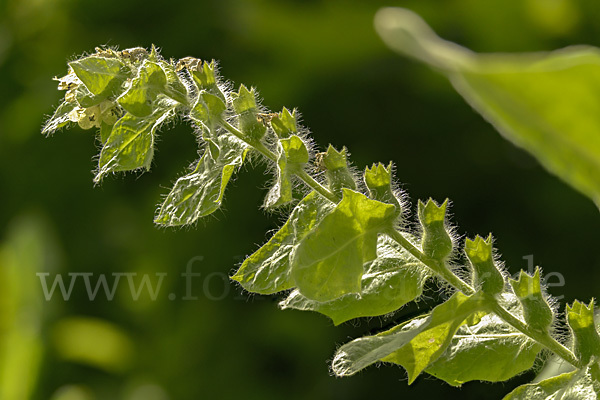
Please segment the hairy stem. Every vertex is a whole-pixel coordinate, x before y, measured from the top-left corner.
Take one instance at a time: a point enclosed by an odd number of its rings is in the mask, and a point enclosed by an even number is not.
[[[584,367],[580,360],[567,348],[555,339],[550,336],[547,331],[541,332],[531,329],[529,326],[513,315],[499,304],[495,298],[491,297],[489,299],[492,306],[492,311],[506,322],[538,343],[542,345],[575,367],[579,369]]]
[[[226,121],[222,120],[221,121],[222,126],[238,138],[259,152],[264,156],[273,162],[277,162],[277,156],[262,143],[261,142],[255,143],[248,141],[244,136],[242,132]],[[308,186],[332,202],[337,204],[340,200],[335,194],[317,181],[304,170],[300,170],[294,174]]]
[[[547,332],[539,332],[532,329],[501,306],[495,297],[488,295],[488,301],[492,311],[510,325],[516,329],[551,351],[578,369],[584,367],[581,363],[570,350],[550,336]],[[411,243],[400,233],[394,229],[384,232],[389,236],[446,282],[467,295],[475,293],[473,288],[457,276],[446,266],[441,264],[437,261],[430,258]]]
[[[332,202],[337,204],[341,199],[322,185],[311,176],[304,170],[301,170],[295,175],[300,179],[306,184],[312,188],[317,192]]]
[[[507,323],[539,344],[545,347],[564,360],[577,368],[583,368],[582,364],[572,352],[546,332],[540,332],[532,329],[526,324],[512,314],[498,303],[497,299],[492,296],[487,297],[492,311]],[[385,233],[442,279],[449,284],[466,295],[475,294],[475,289],[456,275],[447,265],[429,257],[416,247],[399,232],[394,229],[389,229]],[[223,119],[221,125],[239,139],[243,141],[273,162],[277,162],[277,156],[261,142],[255,143],[247,140],[242,132]],[[338,203],[341,199],[318,182],[303,169],[294,174],[307,185],[327,199],[334,203]]]
[[[435,260],[429,257],[411,243],[400,233],[394,229],[391,229],[385,232],[390,237],[399,244],[411,254],[444,280],[457,289],[467,295],[473,294],[476,291],[469,285],[457,276],[444,264],[442,264]]]

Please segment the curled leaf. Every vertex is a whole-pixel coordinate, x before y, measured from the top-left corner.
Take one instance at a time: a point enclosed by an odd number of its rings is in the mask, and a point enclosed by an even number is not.
[[[296,249],[299,243],[332,208],[331,204],[315,192],[311,192],[295,206],[285,224],[272,236],[270,240],[250,256],[246,258],[232,279],[240,283],[243,288],[251,292],[263,294],[270,294],[289,289],[295,286],[291,274],[290,256]]]
[[[156,131],[163,122],[172,116],[172,108],[159,108],[151,115],[144,117],[140,117],[127,113],[115,123],[100,153],[98,171],[94,180],[99,183],[106,174],[113,172],[128,171],[141,168],[149,170],[153,156]]]
[[[481,294],[466,296],[458,291],[446,302],[434,308],[431,315],[419,318],[406,322],[378,335],[359,338],[341,347],[337,352],[332,363],[333,372],[339,376],[352,375],[364,368],[378,361],[390,362],[402,365],[407,371],[410,384],[414,381],[420,373],[438,359],[449,346],[455,333],[467,320],[478,319],[487,314],[487,303]]]
[[[225,189],[232,175],[243,163],[248,149],[247,145],[231,135],[223,134],[218,137],[217,143],[212,143],[212,147],[206,147],[203,155],[194,171],[178,179],[160,207],[154,222],[160,225],[169,226],[176,226],[193,224],[198,218],[211,214],[219,208],[222,202]],[[210,150],[213,146],[216,150]]]

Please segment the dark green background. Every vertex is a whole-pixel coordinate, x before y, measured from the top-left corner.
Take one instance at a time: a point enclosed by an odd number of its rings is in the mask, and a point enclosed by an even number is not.
[[[530,373],[501,384],[468,383],[458,390],[425,375],[408,387],[403,369],[392,366],[372,367],[357,376],[341,379],[329,376],[328,364],[337,346],[369,332],[375,332],[408,315],[426,311],[431,299],[391,316],[335,326],[319,314],[277,310],[277,297],[250,296],[220,278],[232,271],[241,258],[256,249],[284,218],[259,211],[265,191],[264,166],[244,167],[227,192],[223,209],[191,229],[159,230],[151,223],[155,207],[172,183],[197,156],[191,128],[185,124],[163,127],[151,173],[117,176],[94,188],[91,172],[98,149],[92,132],[76,128],[45,139],[38,131],[61,97],[51,77],[66,73],[66,61],[99,45],[160,47],[165,58],[191,56],[220,60],[222,76],[235,82],[258,87],[265,106],[276,111],[283,106],[298,107],[321,149],[330,144],[349,147],[354,164],[361,169],[374,161],[395,162],[398,179],[414,204],[417,198],[452,199],[453,220],[460,235],[492,234],[511,274],[528,265],[523,257],[529,255],[548,272],[562,272],[567,286],[549,289],[564,302],[598,296],[600,216],[593,203],[542,169],[532,157],[507,142],[463,102],[441,75],[387,50],[373,30],[373,15],[382,6],[404,6],[420,13],[441,36],[481,52],[546,51],[572,44],[600,45],[600,8],[595,1],[540,0],[290,1],[144,1],[0,0],[0,262],[0,372],[23,370],[38,379],[20,382],[0,381],[2,385],[31,387],[34,399],[49,399],[58,388],[71,383],[88,387],[97,399],[134,399],[131,394],[144,383],[162,387],[145,399],[245,398],[250,399],[362,399],[377,395],[410,398],[451,396],[467,399],[498,398],[534,375]],[[70,301],[44,301],[37,272],[79,272],[110,273],[115,272],[168,273],[157,301],[133,302],[125,291],[117,293],[114,301],[88,301],[84,289],[77,286]],[[116,371],[67,360],[55,346],[57,322],[77,315],[110,321],[133,342],[133,360]],[[41,351],[40,363],[15,363],[7,358],[11,344],[9,333],[18,334],[24,328]],[[167,300],[168,292],[183,296],[186,287],[178,276],[196,255],[204,258],[193,267],[203,275],[194,281],[195,301]]]

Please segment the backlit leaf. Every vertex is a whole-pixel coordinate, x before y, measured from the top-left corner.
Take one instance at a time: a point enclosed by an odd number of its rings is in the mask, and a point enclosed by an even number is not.
[[[362,289],[360,294],[351,293],[334,300],[323,302],[311,300],[302,295],[298,290],[294,290],[280,305],[284,309],[289,308],[293,309],[317,311],[330,317],[336,325],[357,317],[376,316],[392,312],[420,296],[427,276],[422,264],[408,253],[384,235],[381,235],[378,241],[377,254],[377,259],[365,265],[365,272],[362,278]]]
[[[277,163],[276,179],[268,193],[265,199],[264,206],[267,208],[279,206],[288,203],[293,200],[292,193],[292,176],[301,170],[308,161],[309,157],[308,149],[300,137],[294,135],[286,139],[280,139],[278,147],[279,153]]]
[[[101,151],[99,159],[99,166],[97,174],[94,180],[98,182],[109,172],[128,171],[142,168],[148,170],[150,167],[153,155],[155,137],[156,131],[160,125],[172,115],[171,109],[165,108],[161,108],[156,110],[153,114],[143,118],[127,113],[115,123]]]
[[[290,256],[298,244],[329,211],[333,208],[331,204],[315,192],[312,192],[296,205],[285,224],[273,235],[269,241],[244,261],[232,279],[238,282],[248,291],[263,294],[270,294],[289,289],[293,287],[294,283],[291,275]]]
[[[178,179],[160,207],[154,222],[161,225],[170,226],[175,226],[192,224],[199,218],[211,214],[219,208],[222,202],[225,189],[232,175],[242,164],[248,149],[247,145],[233,136],[225,133],[217,137],[216,143],[206,147],[203,155],[194,171]]]
[[[507,395],[503,400],[592,400],[597,399],[597,392],[594,387],[594,382],[588,368],[582,369],[562,374],[558,376],[544,380],[538,383],[527,384],[520,386]]]
[[[454,335],[460,326],[464,324],[466,320],[485,315],[486,303],[483,297],[479,293],[468,297],[457,291],[449,300],[435,308],[429,316],[419,318],[406,322],[378,335],[359,338],[339,348],[333,360],[332,367],[335,374],[339,376],[345,376],[352,375],[364,368],[378,361],[392,362],[403,366],[408,373],[409,383],[413,382],[420,373],[440,357],[450,344]]]
[[[48,119],[44,125],[42,131],[43,134],[47,135],[51,134],[55,132],[59,129],[66,126],[71,122],[75,122],[70,119],[70,113],[78,107],[76,102],[63,101],[57,108],[51,118]]]
[[[472,326],[463,325],[458,329],[446,351],[432,364],[424,371],[454,386],[459,386],[466,382],[476,380],[496,382],[503,381],[532,368],[541,347],[523,334],[517,331],[494,314],[488,314],[482,318],[480,322]]]
[[[121,87],[130,74],[129,68],[118,58],[108,58],[96,56],[89,56],[69,63],[69,65],[77,76],[90,92],[90,93],[103,99],[115,95],[119,94]]]
[[[363,263],[376,259],[377,235],[384,230],[392,227],[395,217],[395,206],[369,199],[362,194],[349,189],[343,189],[343,198],[333,211],[322,220],[314,230],[305,237],[292,257],[292,272],[294,280],[300,292],[309,299],[320,301],[329,301],[348,293],[360,293],[362,276],[364,272]]]
[[[158,95],[166,91],[167,77],[160,65],[150,60],[145,60],[139,70],[138,76],[133,79],[129,88],[125,93],[118,98],[118,102],[125,110],[138,117],[144,117],[153,113]]]

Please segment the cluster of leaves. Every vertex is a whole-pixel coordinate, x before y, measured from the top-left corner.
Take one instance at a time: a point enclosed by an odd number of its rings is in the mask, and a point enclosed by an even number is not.
[[[177,61],[163,59],[154,47],[150,51],[140,48],[124,50],[101,49],[69,63],[68,75],[58,79],[60,89],[67,91],[63,102],[42,129],[47,135],[62,127],[77,124],[84,129],[97,128],[101,147],[95,181],[99,182],[109,173],[150,168],[156,136],[161,125],[176,117],[192,122],[198,139],[200,158],[191,171],[177,179],[158,210],[154,221],[161,226],[189,225],[220,208],[228,181],[253,152],[267,161],[275,175],[264,202],[265,209],[291,209],[287,221],[267,242],[244,261],[232,278],[248,291],[261,294],[286,293],[280,307],[316,311],[330,317],[336,325],[355,318],[388,314],[419,298],[427,281],[432,279],[454,290],[451,297],[428,313],[373,336],[362,337],[338,348],[331,366],[337,376],[348,376],[380,361],[398,364],[406,369],[411,384],[423,371],[456,386],[472,380],[503,381],[531,368],[544,347],[573,365],[574,371],[538,383],[519,387],[507,399],[540,399],[560,393],[586,399],[600,391],[599,375],[600,340],[593,321],[594,305],[577,302],[567,308],[567,322],[572,338],[569,349],[554,338],[558,317],[541,285],[539,269],[531,276],[522,271],[517,281],[509,278],[494,253],[492,237],[479,237],[459,243],[447,221],[447,201],[439,205],[431,199],[418,203],[419,232],[407,230],[409,208],[393,179],[393,165],[375,164],[359,173],[349,164],[347,150],[330,147],[324,152],[316,153],[307,130],[299,125],[297,111],[267,112],[257,101],[255,90],[241,85],[237,91],[217,74],[216,63],[189,57]]]

